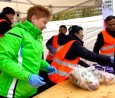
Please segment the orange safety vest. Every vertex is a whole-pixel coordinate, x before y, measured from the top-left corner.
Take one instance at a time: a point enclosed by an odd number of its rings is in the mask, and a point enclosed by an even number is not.
[[[68,78],[68,75],[73,68],[74,67],[76,67],[76,63],[77,65],[80,59],[80,57],[78,57],[74,60],[69,60],[65,59],[65,56],[68,51],[75,40],[73,40],[65,44],[58,48],[57,47],[57,51],[54,56],[53,60],[51,64],[53,66],[57,69],[57,72],[48,76],[50,80],[54,82],[54,83],[58,83]]]
[[[0,22],[6,21],[8,20],[2,19],[0,19]],[[0,34],[0,38],[1,37],[4,35]]]
[[[55,35],[53,38],[52,43],[52,47],[56,49],[58,48],[58,41],[57,43],[58,39],[58,35]],[[53,60],[54,54],[52,52],[48,51],[48,54],[46,58],[48,60]]]
[[[107,33],[106,30],[103,30],[102,33],[104,40],[104,45],[101,47],[100,52],[102,54],[114,57],[115,47],[115,38],[114,38]]]

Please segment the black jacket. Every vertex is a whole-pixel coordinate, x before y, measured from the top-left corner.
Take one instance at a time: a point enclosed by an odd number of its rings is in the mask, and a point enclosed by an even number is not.
[[[101,31],[98,35],[97,39],[94,46],[93,50],[95,53],[99,53],[99,51],[104,44],[104,39],[102,34]],[[114,64],[110,62],[105,62],[107,63],[103,62],[99,62],[100,65],[105,66],[112,66],[113,68]],[[115,31],[110,31],[110,30],[106,28],[107,33],[114,38],[115,38]]]
[[[79,39],[73,35],[64,35],[62,32],[59,36],[58,41],[58,43],[60,46],[70,41],[71,40],[76,40],[72,45],[65,56],[66,59],[69,60],[73,60],[77,57],[80,56],[80,57],[90,61],[97,62],[110,62],[110,57],[108,56],[103,55],[96,53],[94,53],[83,47],[83,42]]]
[[[4,19],[8,21],[6,21],[0,22],[0,34],[4,35],[6,32],[12,28],[11,26],[12,24],[10,20],[8,19],[4,13],[1,13],[0,15],[0,19]]]
[[[53,36],[46,42],[46,46],[48,50],[53,51],[55,49],[52,47],[53,37],[55,36]],[[89,65],[83,61],[81,60],[77,63],[80,64],[81,66],[88,67],[89,67]],[[83,43],[83,42],[82,41],[82,43]]]

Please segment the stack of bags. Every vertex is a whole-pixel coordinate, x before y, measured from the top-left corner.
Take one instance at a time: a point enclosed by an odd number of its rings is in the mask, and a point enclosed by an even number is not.
[[[78,67],[74,69],[70,72],[69,77],[70,81],[76,85],[77,86],[81,88],[86,89],[92,91],[97,89],[101,84],[110,85],[115,83],[115,75],[112,74],[104,71],[95,69],[94,65],[93,67],[84,68],[86,67],[78,66],[80,67]]]

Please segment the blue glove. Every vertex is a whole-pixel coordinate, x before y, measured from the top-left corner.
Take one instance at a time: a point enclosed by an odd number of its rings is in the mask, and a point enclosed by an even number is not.
[[[56,68],[50,65],[49,64],[46,68],[49,73],[47,74],[50,75],[56,72],[57,71]]]
[[[47,49],[51,51],[53,53],[57,52],[55,51],[57,50],[53,47],[51,47],[53,46],[47,43],[46,45]]]
[[[29,84],[34,87],[37,88],[46,84],[43,80],[45,80],[43,78],[38,75],[34,74],[32,74],[31,73],[30,78],[28,81]]]
[[[114,63],[114,57],[111,57],[111,63]]]

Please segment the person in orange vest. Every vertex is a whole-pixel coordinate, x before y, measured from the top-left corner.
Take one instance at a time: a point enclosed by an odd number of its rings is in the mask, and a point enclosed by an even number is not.
[[[39,87],[38,93],[40,93],[45,90],[55,85],[57,83],[52,82],[48,77],[48,76],[47,72],[40,71],[40,77],[41,75],[44,79],[45,82],[46,80],[46,85]],[[77,34],[78,33],[80,34],[78,36],[82,44],[83,34],[83,28],[81,27],[77,27],[76,30]],[[90,66],[88,64],[81,60],[79,60],[78,63],[79,64],[82,66],[86,67]],[[60,34],[62,32],[65,36],[65,33],[63,33],[65,29],[66,28],[60,28],[59,30]],[[55,40],[57,40],[56,42],[58,45],[58,39]],[[52,58],[50,64],[52,62],[53,58],[52,56]],[[50,40],[52,40],[54,38],[52,37]],[[56,49],[55,48],[55,52],[54,55],[56,53]],[[59,26],[62,27],[63,25]],[[66,26],[64,26],[64,27],[65,27]],[[67,28],[66,29],[67,31]],[[60,33],[60,31],[61,31],[61,32]],[[58,36],[59,36],[59,35],[58,34]],[[51,42],[52,41],[50,41],[50,42]]]
[[[58,42],[57,44],[58,39],[58,35],[61,33],[62,33],[66,34],[67,32],[67,27],[65,25],[61,25],[59,28],[59,34],[57,35],[52,36],[46,43],[46,48],[49,50],[47,55],[46,60],[50,65],[53,59],[54,53],[55,55],[56,50],[58,47]]]
[[[14,8],[13,10],[11,7],[6,7],[4,8],[3,8],[2,12],[0,14],[0,37],[2,37],[6,32],[12,28],[12,22],[14,18],[15,14]]]
[[[110,56],[110,57],[114,57],[115,49],[115,16],[112,15],[108,16],[105,20],[106,24],[106,28],[99,33],[93,49],[94,52],[97,53],[98,53]],[[113,63],[109,62],[107,63],[103,62],[99,62],[100,65],[104,66],[108,66],[113,68],[114,70],[114,74],[115,72],[115,65]]]
[[[51,64],[53,66],[57,69],[56,73],[48,76],[51,81],[55,83],[58,83],[67,79],[68,79],[68,76],[71,70],[77,67],[77,65],[80,59],[80,57],[87,60],[95,62],[100,62],[98,61],[105,62],[110,62],[114,63],[114,58],[112,57],[108,57],[110,56],[103,55],[96,53],[90,51],[84,47],[83,46],[83,41],[81,40],[83,37],[83,28],[79,26],[75,25],[74,25],[69,28],[69,33],[70,34],[66,35],[62,33],[59,34],[58,39],[58,43],[60,46],[57,50],[54,56],[53,60]],[[79,29],[79,33],[78,31]]]

